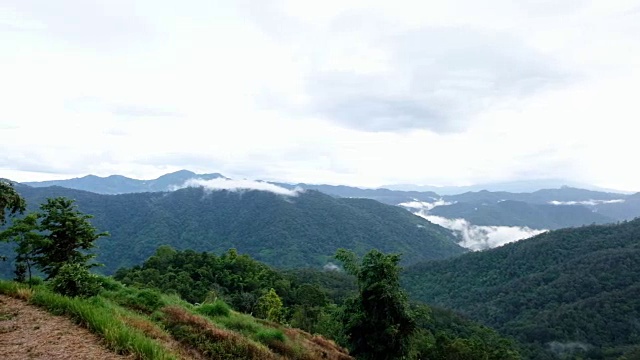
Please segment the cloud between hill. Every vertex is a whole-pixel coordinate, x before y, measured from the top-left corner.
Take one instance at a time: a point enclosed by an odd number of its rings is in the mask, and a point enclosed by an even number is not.
[[[544,230],[532,229],[528,227],[506,226],[482,226],[474,225],[463,219],[449,219],[439,216],[429,215],[423,211],[414,213],[434,223],[454,231],[461,239],[459,245],[475,251],[483,250],[500,246],[512,242],[532,237],[546,231]]]
[[[202,187],[207,191],[220,191],[224,190],[229,191],[249,191],[253,190],[271,192],[279,195],[288,196],[297,196],[302,190],[297,188],[293,190],[287,189],[270,183],[244,179],[245,180],[237,180],[222,178],[218,178],[209,180],[199,179],[189,179],[181,186],[175,188],[174,190],[189,187]]]

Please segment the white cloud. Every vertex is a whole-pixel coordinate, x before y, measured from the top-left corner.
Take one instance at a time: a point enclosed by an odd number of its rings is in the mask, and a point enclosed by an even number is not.
[[[422,1],[347,0],[314,3],[280,0],[254,2],[187,0],[177,7],[166,1],[122,0],[94,3],[72,0],[57,0],[54,5],[34,0],[4,0],[0,6],[0,100],[0,175],[22,181],[69,176],[121,174],[137,178],[152,178],[184,167],[197,172],[220,172],[228,176],[313,183],[345,184],[369,187],[397,183],[457,185],[535,178],[560,178],[612,188],[639,191],[640,174],[619,158],[640,151],[633,127],[640,113],[636,97],[640,90],[640,14],[637,1],[617,0],[594,2],[571,0],[561,2],[488,0]]]
[[[414,199],[414,201],[406,202],[398,204],[399,206],[411,209],[428,211],[438,206],[444,206],[453,204],[452,202],[448,202],[442,199],[438,199],[433,202],[429,202],[419,201]]]
[[[429,215],[424,212],[419,212],[415,214],[420,216],[434,223],[454,231],[461,239],[459,245],[475,251],[483,250],[500,246],[523,239],[529,238],[547,231],[548,230],[539,230],[526,227],[494,226],[481,226],[470,224],[466,219],[449,219],[437,216]]]
[[[290,196],[296,196],[302,191],[299,189],[290,190],[273,184],[259,181],[247,180],[236,180],[221,178],[218,178],[209,180],[199,179],[192,179],[188,180],[181,186],[176,188],[176,189],[188,187],[202,187],[208,191],[218,191],[222,190],[233,191],[248,191],[253,190],[271,192],[279,195]]]

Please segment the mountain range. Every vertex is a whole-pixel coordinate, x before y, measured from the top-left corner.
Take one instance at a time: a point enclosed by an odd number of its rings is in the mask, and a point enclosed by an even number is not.
[[[76,200],[79,210],[95,216],[92,222],[100,231],[109,231],[112,236],[98,240],[98,261],[105,264],[103,272],[110,273],[123,266],[132,266],[146,259],[161,245],[170,245],[178,249],[189,249],[219,253],[234,248],[268,264],[282,268],[310,266],[321,267],[328,264],[338,248],[348,248],[361,254],[375,247],[382,251],[403,253],[406,264],[458,255],[467,251],[457,244],[457,238],[448,230],[395,206],[391,206],[369,199],[336,198],[313,190],[302,191],[288,196],[266,191],[230,191],[226,190],[210,191],[203,188],[186,188],[170,192],[157,192],[105,195],[55,186],[38,188],[18,184],[16,188],[33,210],[48,197],[64,196]]]
[[[640,194],[625,194],[564,187],[524,193],[482,191],[443,196],[429,192],[420,193],[379,189],[361,189],[342,186],[267,183],[259,182],[233,187],[234,181],[219,174],[201,175],[180,171],[175,183],[169,173],[162,182],[130,183],[126,186],[146,191],[107,195],[57,186],[37,187],[21,184],[15,186],[33,210],[48,197],[63,196],[75,199],[81,211],[96,216],[91,220],[98,229],[111,232],[111,237],[98,240],[98,261],[106,265],[100,270],[109,275],[119,268],[140,264],[161,245],[219,253],[235,248],[273,266],[288,269],[299,267],[335,268],[330,259],[338,247],[348,248],[361,255],[373,247],[388,253],[401,253],[405,270],[401,278],[412,299],[455,310],[468,318],[494,328],[522,343],[526,359],[629,359],[640,352],[640,272],[640,219],[626,221],[640,214]],[[480,252],[470,252],[458,245],[460,239],[451,231],[426,220],[430,218],[461,219],[478,227],[492,228],[513,226],[556,229],[524,240]],[[84,179],[97,188],[121,190],[110,177]],[[9,262],[4,262],[0,272],[9,277]],[[184,185],[195,176],[206,180]],[[8,245],[2,244],[0,252],[5,253]],[[103,184],[109,178],[111,188]]]
[[[499,244],[516,240],[545,230],[594,224],[602,224],[634,219],[640,215],[640,194],[630,194],[608,191],[562,186],[551,189],[540,189],[530,192],[517,192],[481,190],[447,195],[429,191],[407,191],[382,188],[366,189],[356,187],[316,184],[267,183],[276,186],[293,191],[297,189],[315,190],[339,198],[367,198],[391,205],[399,205],[412,212],[443,225],[455,232],[460,239],[466,241],[465,236],[485,236],[493,234],[504,239],[492,243]],[[33,187],[59,186],[103,194],[115,194],[171,191],[185,186],[188,181],[198,179],[205,181],[213,179],[235,181],[218,173],[198,174],[184,169],[152,180],[138,180],[116,175],[101,177],[91,175],[74,179],[23,183]],[[504,183],[506,189],[534,189],[541,186],[561,184],[559,180]],[[481,241],[472,238],[471,242]],[[392,188],[411,188],[398,186]],[[463,223],[455,219],[464,219]]]

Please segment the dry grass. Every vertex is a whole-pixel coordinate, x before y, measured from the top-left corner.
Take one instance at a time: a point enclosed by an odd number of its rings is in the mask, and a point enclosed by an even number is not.
[[[296,343],[300,344],[305,350],[304,359],[316,359],[339,360],[353,360],[353,358],[349,355],[347,350],[339,346],[334,342],[319,335],[312,335],[299,329],[291,328],[284,329],[286,334],[290,339],[294,339]]]
[[[52,331],[48,326],[42,327],[35,318],[46,319],[52,316],[32,306],[23,305],[41,314],[21,323],[35,324],[33,329],[22,329],[15,320],[23,313],[5,308],[0,300],[0,358],[12,360],[26,358],[45,359],[117,359],[124,358],[104,348],[105,344],[119,352],[132,353],[130,358],[198,360],[209,359],[261,359],[313,360],[317,359],[338,360],[352,360],[347,351],[326,338],[232,311],[229,315],[209,318],[196,313],[181,302],[167,300],[167,296],[161,295],[162,304],[179,304],[166,306],[152,316],[136,313],[116,304],[112,297],[100,296],[91,300],[68,298],[51,293],[45,289],[37,287],[30,289],[11,282],[0,281],[0,293],[10,294],[15,302],[24,304],[20,299],[29,300],[32,304],[40,306],[55,314],[64,314],[99,335],[102,339],[73,324],[68,319],[57,316],[52,317],[66,322],[66,326],[84,332],[67,338],[61,336],[52,341],[46,341],[53,336],[60,336],[59,332]],[[78,345],[79,341],[98,348],[88,350]],[[130,295],[145,300],[132,290]],[[104,351],[108,355],[96,355],[95,351]],[[15,340],[15,344],[4,342],[9,338]]]
[[[211,358],[217,358],[221,357],[228,358],[265,360],[274,359],[278,358],[265,347],[246,338],[235,332],[218,328],[209,321],[201,316],[195,315],[178,306],[167,306],[161,310],[165,315],[169,331],[178,339],[196,348],[205,355]]]
[[[122,316],[119,318],[128,325],[141,331],[146,335],[151,338],[155,339],[166,340],[170,339],[170,335],[161,329],[158,325],[148,320],[140,317]]]
[[[2,360],[37,359],[59,360],[64,359],[132,359],[133,357],[119,355],[106,349],[103,345],[101,339],[87,330],[78,326],[65,317],[55,316],[17,299],[0,295],[0,310],[4,313],[9,313],[13,315],[10,319],[0,321],[0,330],[4,329],[5,331],[0,331],[0,345]]]
[[[206,358],[195,349],[189,346],[185,346],[181,343],[177,341],[157,324],[145,318],[138,316],[120,316],[120,319],[128,325],[141,331],[149,337],[157,340],[162,343],[165,348],[169,349],[178,355],[182,360],[205,360]]]
[[[18,288],[16,291],[16,297],[23,300],[28,301],[31,299],[34,293],[34,291],[30,288]]]

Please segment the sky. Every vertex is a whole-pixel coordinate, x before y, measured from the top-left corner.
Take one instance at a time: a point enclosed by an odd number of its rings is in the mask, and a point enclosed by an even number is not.
[[[201,173],[218,172],[230,177],[295,182],[339,184],[370,187],[401,183],[455,186],[528,179],[563,179],[628,191],[640,191],[640,175],[633,155],[640,153],[640,101],[640,1],[522,0],[395,1],[205,0],[166,1],[162,0],[0,0],[0,177],[28,181],[115,174],[146,180],[181,168]]]

